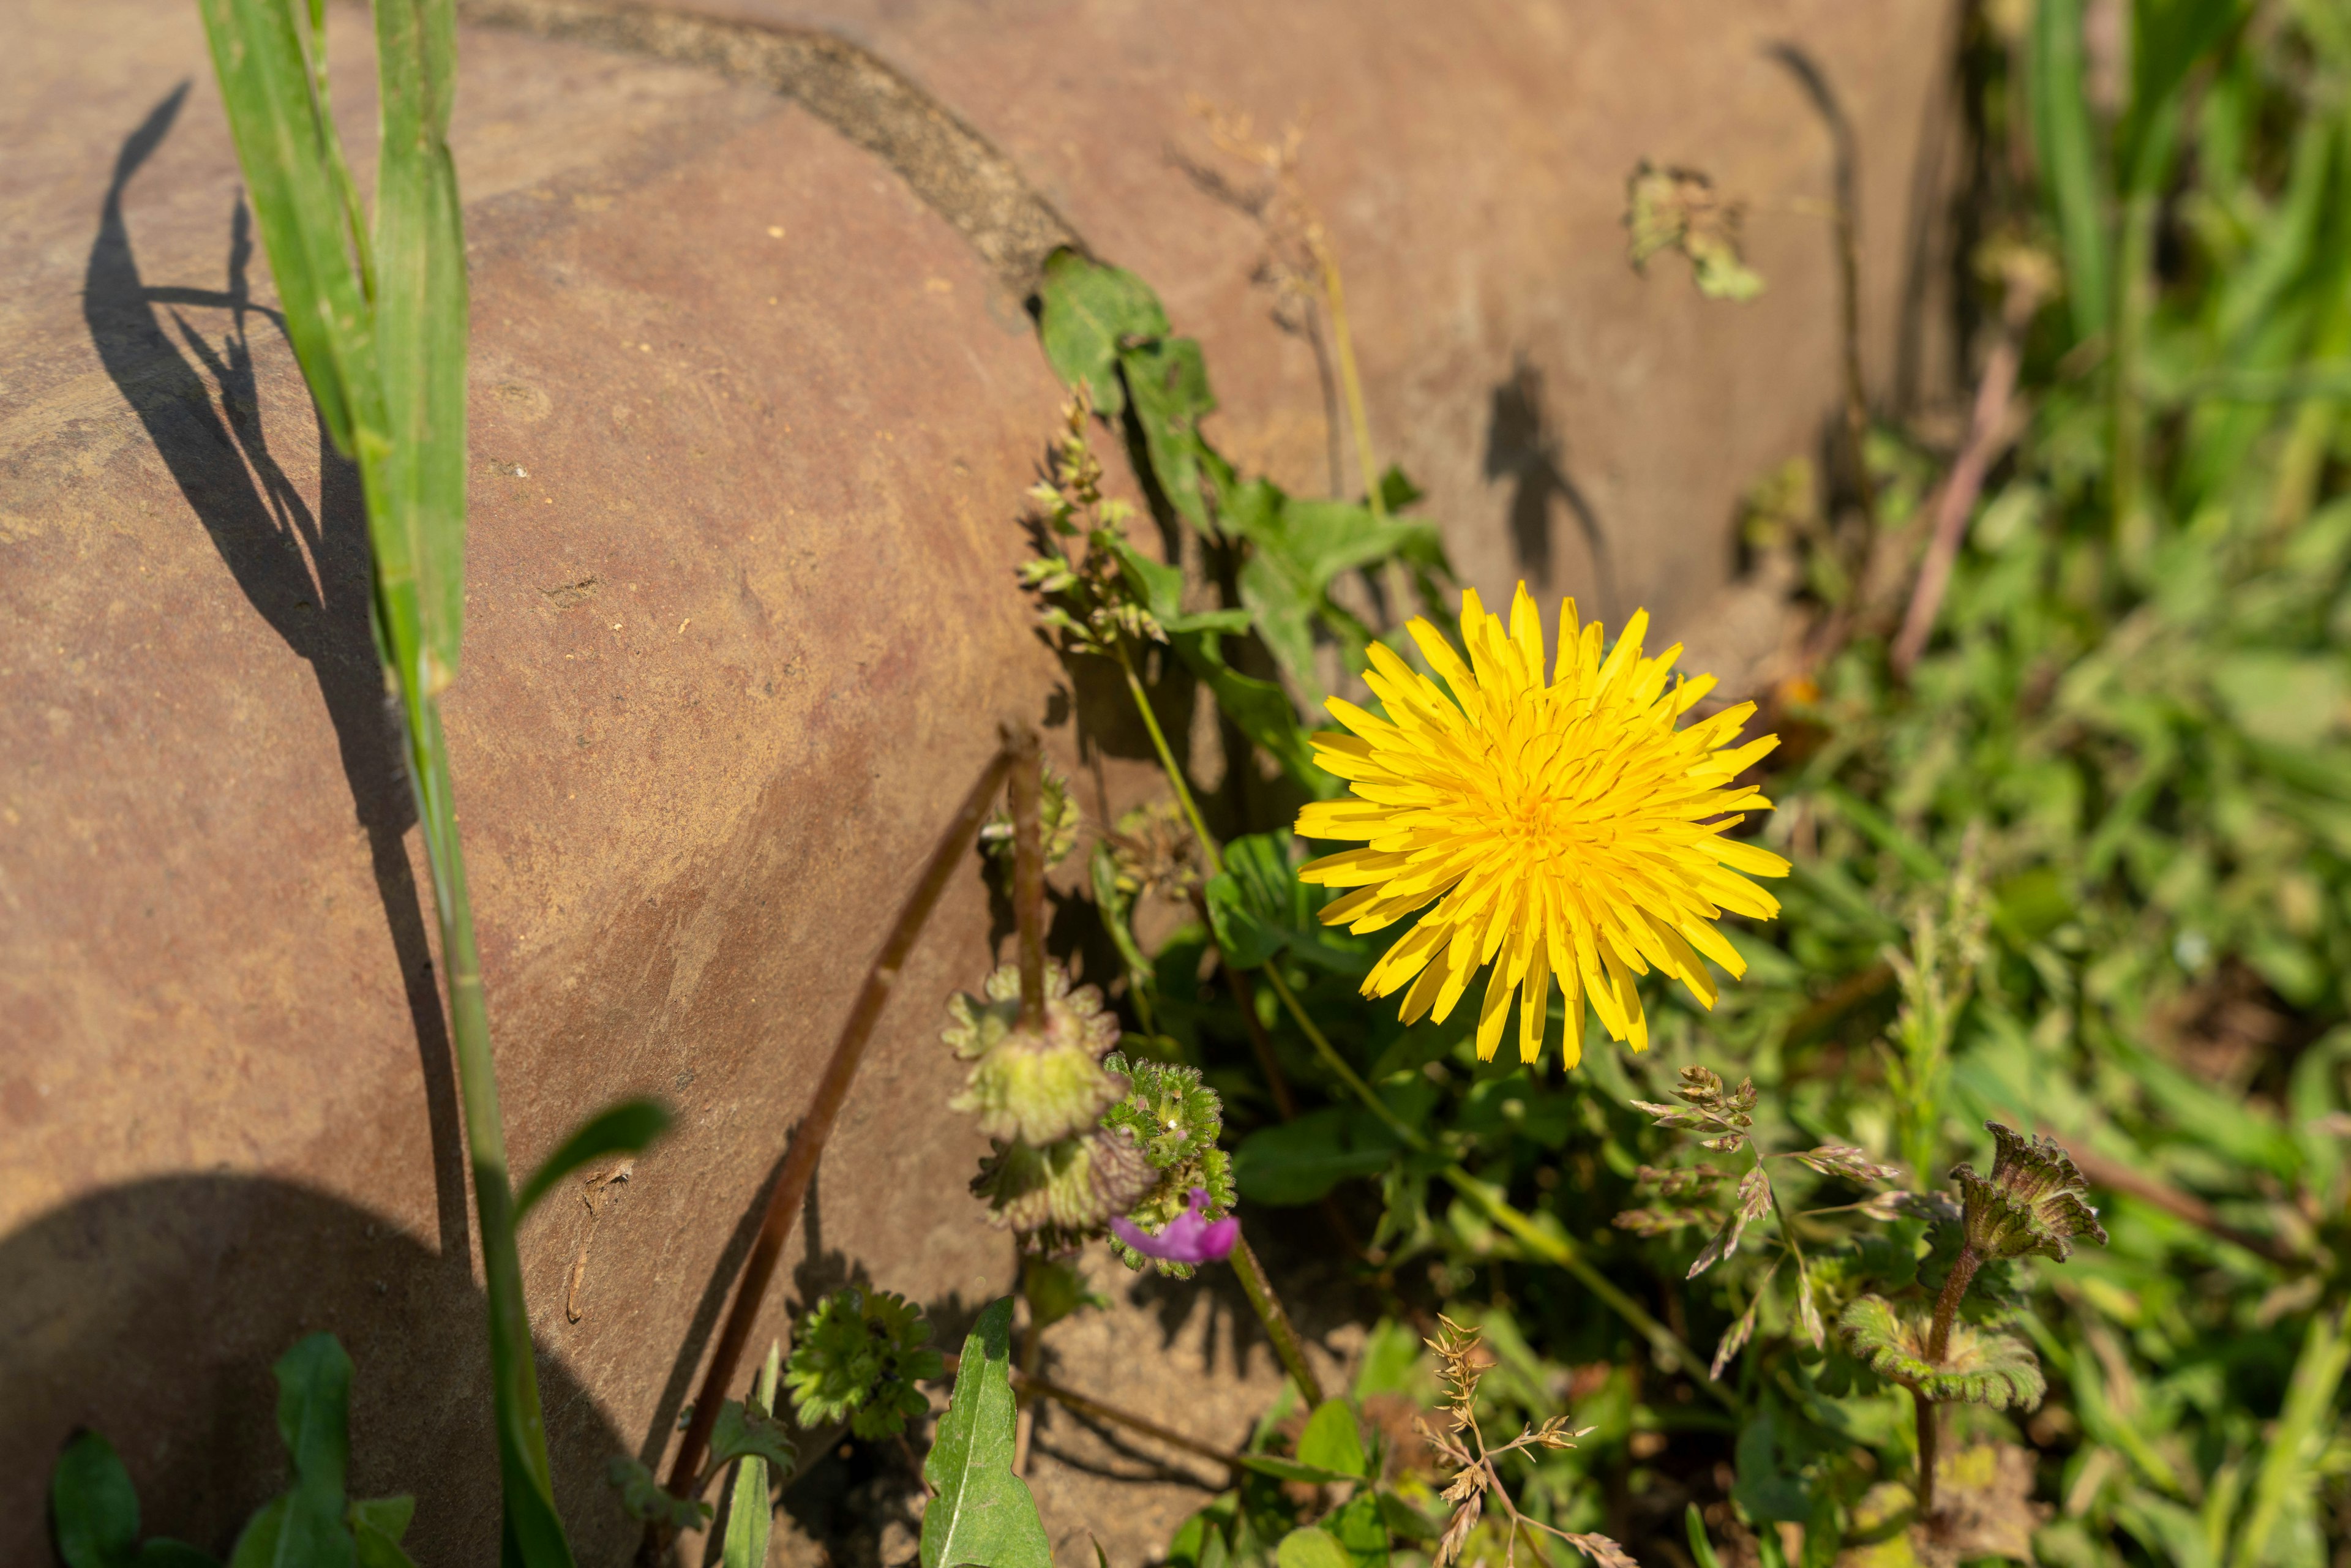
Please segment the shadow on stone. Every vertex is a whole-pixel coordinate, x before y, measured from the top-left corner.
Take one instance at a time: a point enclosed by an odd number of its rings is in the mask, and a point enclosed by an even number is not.
[[[0,1466],[8,1479],[0,1561],[29,1564],[51,1562],[45,1494],[55,1457],[78,1427],[100,1430],[119,1449],[139,1490],[146,1533],[172,1535],[225,1556],[246,1518],[286,1485],[286,1459],[275,1426],[271,1363],[303,1335],[333,1332],[354,1360],[350,1491],[359,1497],[413,1492],[418,1504],[407,1547],[418,1563],[486,1563],[495,1558],[500,1510],[482,1297],[465,1254],[440,1255],[371,1211],[324,1194],[266,1178],[224,1175],[162,1177],[107,1189],[47,1212],[0,1241]],[[583,1565],[623,1562],[636,1537],[602,1474],[624,1443],[559,1363],[543,1354],[538,1364],[559,1505]]]
[[[1562,439],[1550,423],[1541,371],[1521,356],[1515,361],[1511,376],[1492,389],[1483,471],[1489,481],[1508,480],[1511,486],[1507,521],[1516,565],[1539,591],[1552,587],[1554,562],[1550,519],[1552,500],[1562,502],[1582,537],[1594,566],[1599,617],[1613,622],[1619,613],[1613,560],[1607,539],[1593,507],[1566,468]]]
[[[469,1224],[453,1065],[420,896],[402,839],[414,820],[396,714],[389,704],[369,622],[371,577],[364,510],[355,471],[314,428],[320,458],[319,503],[315,512],[273,455],[262,427],[249,322],[280,326],[276,313],[252,302],[247,274],[254,249],[251,220],[241,198],[229,219],[225,291],[150,286],[141,275],[123,212],[126,188],[169,133],[190,89],[184,81],[156,106],[120,147],[86,267],[82,311],[94,348],[253,608],[314,671],[362,830],[419,1047],[434,1151],[440,1248],[448,1256],[467,1252]],[[193,326],[183,309],[227,312],[216,344]],[[157,307],[171,308],[169,331]]]

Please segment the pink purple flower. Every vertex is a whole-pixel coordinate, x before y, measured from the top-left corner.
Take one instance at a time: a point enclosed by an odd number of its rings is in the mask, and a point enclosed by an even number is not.
[[[1156,1235],[1145,1231],[1123,1216],[1111,1218],[1110,1228],[1119,1239],[1138,1253],[1165,1261],[1194,1264],[1224,1260],[1238,1240],[1238,1219],[1231,1215],[1211,1222],[1204,1217],[1209,1196],[1204,1187],[1190,1188],[1186,1208]]]

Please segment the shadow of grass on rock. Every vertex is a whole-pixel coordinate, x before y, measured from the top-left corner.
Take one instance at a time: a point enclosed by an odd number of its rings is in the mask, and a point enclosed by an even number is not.
[[[481,1295],[468,1257],[440,1255],[377,1214],[328,1195],[269,1178],[221,1175],[167,1176],[106,1189],[44,1213],[0,1241],[0,1469],[6,1476],[0,1562],[31,1564],[51,1562],[46,1495],[54,1459],[78,1428],[98,1429],[119,1449],[140,1492],[145,1532],[173,1536],[225,1556],[246,1517],[285,1486],[286,1456],[275,1427],[271,1364],[303,1335],[334,1333],[353,1359],[350,1491],[359,1497],[413,1492],[418,1508],[406,1547],[420,1563],[496,1561],[500,1505]],[[559,1505],[582,1564],[625,1562],[636,1537],[602,1474],[625,1444],[561,1363],[542,1354],[539,1364]]]

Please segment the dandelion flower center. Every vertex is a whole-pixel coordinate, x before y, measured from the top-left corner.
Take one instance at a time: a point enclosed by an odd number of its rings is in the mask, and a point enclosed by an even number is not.
[[[1782,858],[1724,835],[1768,800],[1733,780],[1778,744],[1772,736],[1732,747],[1754,705],[1740,704],[1682,729],[1676,723],[1712,688],[1713,679],[1672,680],[1678,643],[1653,659],[1642,656],[1646,612],[1637,612],[1604,658],[1599,623],[1580,624],[1572,600],[1563,606],[1558,662],[1545,681],[1541,619],[1521,583],[1506,628],[1471,590],[1464,595],[1462,625],[1468,660],[1422,619],[1407,628],[1444,687],[1374,643],[1366,678],[1384,717],[1334,697],[1328,707],[1347,729],[1314,737],[1318,761],[1352,785],[1352,798],[1308,804],[1296,825],[1301,836],[1364,844],[1307,863],[1304,881],[1350,890],[1323,910],[1322,920],[1366,934],[1426,910],[1374,967],[1364,988],[1373,997],[1405,989],[1403,1019],[1447,1019],[1478,970],[1491,966],[1477,1031],[1480,1059],[1495,1055],[1513,995],[1520,1001],[1520,1060],[1539,1058],[1554,977],[1568,1000],[1564,1062],[1578,1061],[1586,1000],[1613,1037],[1646,1049],[1646,1021],[1635,980],[1656,967],[1711,1009],[1716,993],[1704,959],[1738,977],[1745,965],[1713,925],[1726,911],[1770,919],[1779,905],[1748,877],[1786,875]]]

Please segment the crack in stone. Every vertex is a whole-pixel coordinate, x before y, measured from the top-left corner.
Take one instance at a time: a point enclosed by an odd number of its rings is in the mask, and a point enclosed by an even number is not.
[[[793,98],[850,141],[887,162],[925,203],[964,235],[1008,288],[1022,298],[1035,293],[1046,256],[1059,247],[1086,248],[1081,237],[992,143],[908,78],[863,47],[831,33],[627,4],[624,0],[459,0],[462,21],[701,68]]]

